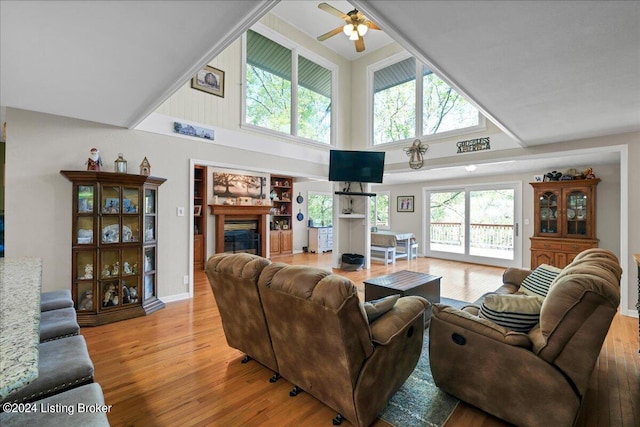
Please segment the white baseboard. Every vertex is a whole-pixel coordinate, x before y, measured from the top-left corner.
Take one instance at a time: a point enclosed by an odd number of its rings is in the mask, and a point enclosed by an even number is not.
[[[160,298],[162,302],[166,303],[171,302],[182,301],[180,300],[190,299],[189,293],[187,292],[188,293],[184,293],[172,295]]]

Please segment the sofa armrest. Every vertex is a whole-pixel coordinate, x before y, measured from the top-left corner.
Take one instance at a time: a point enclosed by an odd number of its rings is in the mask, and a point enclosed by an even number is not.
[[[444,305],[436,303],[433,307],[433,316],[446,323],[487,337],[508,345],[522,347],[530,349],[532,345],[528,335],[520,332],[515,332],[507,329],[486,319],[480,318],[468,312]]]
[[[503,274],[503,284],[513,284],[519,288],[524,280],[532,271],[527,269],[511,268],[507,268]]]
[[[394,307],[371,324],[372,339],[375,344],[380,345],[387,345],[396,335],[400,333],[418,317],[423,316],[425,311],[430,305],[429,301],[424,298],[416,296],[406,296],[398,299]]]

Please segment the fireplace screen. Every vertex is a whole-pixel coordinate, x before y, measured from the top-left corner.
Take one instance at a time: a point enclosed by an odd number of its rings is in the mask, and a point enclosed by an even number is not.
[[[234,220],[232,221],[225,221],[224,230],[224,251],[227,253],[247,253],[261,255],[260,236],[258,230],[258,221],[254,220]]]

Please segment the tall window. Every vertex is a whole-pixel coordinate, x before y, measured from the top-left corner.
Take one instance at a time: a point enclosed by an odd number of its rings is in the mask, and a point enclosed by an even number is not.
[[[374,145],[432,135],[450,131],[462,130],[479,125],[480,117],[478,110],[431,71],[411,57],[373,71],[373,141]]]
[[[390,226],[389,217],[390,219],[390,192],[380,192],[376,193],[376,197],[370,197],[370,217],[371,226],[388,229]]]
[[[327,144],[331,144],[332,108],[332,88],[333,72],[328,68],[299,53],[297,48],[289,48],[249,29],[246,39],[246,53],[245,120],[247,124]]]

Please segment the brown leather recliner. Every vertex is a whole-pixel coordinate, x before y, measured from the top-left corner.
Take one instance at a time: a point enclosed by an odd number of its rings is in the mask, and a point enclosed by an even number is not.
[[[422,350],[424,326],[424,312],[429,302],[420,297],[401,297],[391,309],[369,325],[355,286],[351,280],[318,268],[272,263],[263,270],[258,283],[278,365],[282,376],[295,385],[293,396],[299,387],[338,412],[337,422],[344,417],[356,426],[369,426],[415,368]]]
[[[460,399],[509,422],[521,426],[570,426],[574,424],[592,372],[619,304],[620,294],[619,286],[622,270],[614,253],[601,249],[592,249],[579,254],[571,264],[564,268],[552,284],[541,308],[539,324],[528,333],[512,332],[490,321],[477,316],[478,308],[468,307],[462,310],[439,304],[434,306],[430,329],[430,364],[434,380],[437,386]],[[504,276],[517,288],[525,275],[509,273]]]
[[[264,268],[271,263],[268,259],[258,256],[244,253],[228,254],[222,254],[214,255],[208,259],[205,270],[219,310],[226,339],[229,346],[244,352],[247,356],[256,360],[276,373],[272,379],[276,380],[278,376],[278,366],[273,349],[269,332],[257,283],[260,275]],[[243,362],[250,360],[246,357]]]

